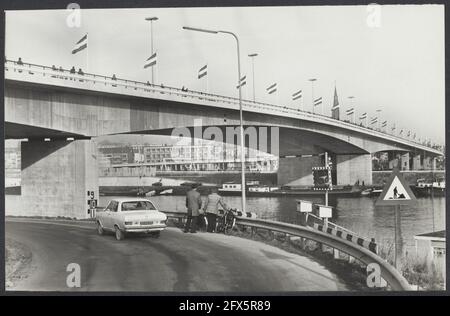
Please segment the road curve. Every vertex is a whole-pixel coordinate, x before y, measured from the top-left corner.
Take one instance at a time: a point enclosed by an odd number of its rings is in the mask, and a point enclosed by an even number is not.
[[[7,219],[5,224],[6,236],[29,247],[33,254],[29,277],[17,283],[11,290],[68,291],[119,291],[176,292],[206,291],[211,292],[267,292],[290,291],[325,291],[348,290],[338,277],[316,262],[309,258],[287,252],[278,248],[259,242],[221,234],[200,233],[194,234],[185,234],[177,228],[169,228],[164,231],[159,239],[143,236],[128,236],[124,241],[117,241],[112,235],[98,236],[93,226],[39,221],[28,221]],[[66,287],[66,279],[69,273],[65,269],[69,263],[78,263],[81,268],[81,287],[76,289]]]

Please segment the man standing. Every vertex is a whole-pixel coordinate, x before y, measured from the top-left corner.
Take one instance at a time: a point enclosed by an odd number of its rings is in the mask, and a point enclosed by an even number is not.
[[[208,224],[207,229],[208,232],[214,232],[216,227],[216,222],[219,209],[219,204],[225,210],[223,211],[229,210],[227,206],[224,202],[222,198],[218,193],[218,192],[217,188],[212,188],[210,193],[207,198],[205,203],[204,208],[206,215]]]
[[[199,213],[200,207],[201,209],[202,202],[200,194],[197,190],[197,184],[193,184],[191,190],[187,191],[186,198],[187,216],[187,220],[184,232],[186,233],[190,231],[192,233],[196,233],[197,228],[197,224]]]

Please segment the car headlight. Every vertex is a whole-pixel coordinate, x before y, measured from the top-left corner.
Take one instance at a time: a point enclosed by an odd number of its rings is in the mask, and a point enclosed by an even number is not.
[[[127,225],[132,225],[132,222],[130,221],[125,221],[124,224]]]

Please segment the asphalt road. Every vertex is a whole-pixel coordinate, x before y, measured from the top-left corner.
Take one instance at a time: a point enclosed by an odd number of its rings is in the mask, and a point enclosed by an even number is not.
[[[94,227],[76,223],[70,224],[47,222],[27,222],[7,219],[6,224],[6,237],[24,244],[32,250],[32,264],[28,270],[29,276],[16,284],[12,290],[65,291],[138,291],[159,292],[164,291],[187,292],[196,291],[245,292],[312,291],[318,290],[323,291],[347,290],[346,286],[335,275],[313,260],[259,242],[226,235],[205,233],[187,234],[176,228],[169,228],[164,231],[159,239],[143,236],[128,236],[124,241],[116,241],[113,235],[98,236]],[[69,273],[65,269],[69,263],[78,263],[81,269],[81,288],[67,288],[66,279]]]

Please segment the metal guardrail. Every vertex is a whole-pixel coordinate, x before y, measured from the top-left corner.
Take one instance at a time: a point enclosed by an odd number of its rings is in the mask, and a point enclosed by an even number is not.
[[[231,97],[191,90],[186,91],[178,88],[141,82],[133,80],[123,79],[88,73],[79,74],[73,73],[66,69],[61,69],[40,65],[28,63],[23,63],[19,64],[15,61],[9,60],[5,60],[5,79],[7,79],[7,74],[10,70],[21,73],[25,72],[31,75],[40,74],[48,77],[81,82],[86,83],[109,85],[113,87],[121,87],[125,89],[154,93],[158,93],[183,97],[188,97],[211,102],[221,102],[238,106],[239,102],[238,98]],[[407,146],[413,146],[430,151],[434,151],[437,154],[443,154],[438,149],[404,138],[352,123],[335,119],[324,115],[278,105],[248,100],[242,100],[244,110],[250,111],[259,112],[263,109],[270,111],[276,110],[276,114],[284,113],[285,116],[301,119],[306,119],[313,122],[331,125],[345,128],[383,138],[392,141],[402,143]]]
[[[393,290],[398,291],[408,291],[412,289],[406,279],[392,266],[386,261],[366,248],[360,246],[355,244],[350,241],[313,229],[313,228],[266,220],[246,218],[237,218],[236,224],[254,228],[259,228],[278,232],[300,237],[310,240],[312,240],[343,252],[365,264],[368,265],[375,262],[380,268],[381,277],[390,285]]]
[[[392,266],[386,261],[368,249],[353,242],[325,232],[308,227],[274,221],[250,218],[236,217],[236,224],[243,226],[277,232],[312,240],[338,250],[358,260],[367,266],[372,263],[376,263],[380,268],[381,277],[387,282],[394,291],[408,291],[412,289],[406,279]],[[186,212],[175,212],[163,211],[170,218],[175,218],[181,220],[186,216]]]

